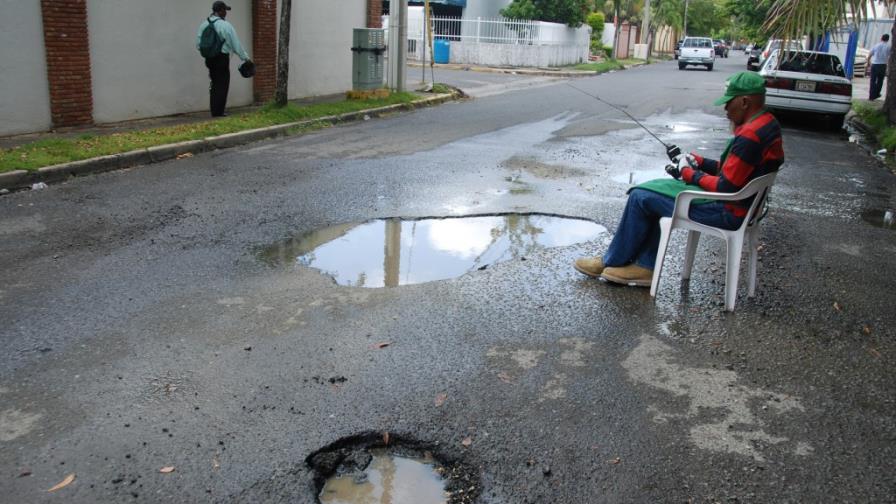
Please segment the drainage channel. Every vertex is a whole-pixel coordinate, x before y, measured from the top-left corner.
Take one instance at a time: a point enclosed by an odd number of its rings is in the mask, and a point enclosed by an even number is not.
[[[415,284],[458,277],[472,271],[483,270],[496,263],[509,260],[525,260],[526,256],[548,248],[568,246],[594,240],[607,232],[605,227],[588,220],[542,214],[513,214],[417,219],[389,218],[354,224],[342,224],[309,232],[264,248],[259,254],[261,260],[271,265],[284,264],[310,267],[332,276],[338,285],[375,288]]]
[[[467,504],[475,501],[480,492],[476,471],[466,464],[438,451],[438,446],[421,442],[410,438],[382,433],[368,432],[340,440],[309,455],[305,461],[314,474],[314,489],[320,504]]]

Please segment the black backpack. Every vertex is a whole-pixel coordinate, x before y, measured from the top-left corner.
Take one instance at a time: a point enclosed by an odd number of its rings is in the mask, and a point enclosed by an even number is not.
[[[221,54],[221,50],[224,43],[223,39],[214,27],[214,23],[218,20],[212,20],[208,17],[208,24],[200,36],[199,49],[200,54],[205,58],[211,58]]]

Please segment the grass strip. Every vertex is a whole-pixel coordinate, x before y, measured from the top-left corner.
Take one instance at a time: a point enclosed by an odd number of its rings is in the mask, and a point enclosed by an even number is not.
[[[890,125],[883,110],[868,103],[860,101],[853,101],[853,110],[863,123],[869,127],[876,138],[878,143],[890,153],[896,151],[896,126]]]
[[[579,64],[572,67],[577,70],[592,71],[599,73],[607,72],[613,70],[618,70],[624,68],[623,63],[616,60],[605,60],[607,61],[600,62]]]
[[[269,104],[255,111],[206,121],[127,132],[94,135],[86,134],[76,138],[54,139],[45,139],[8,149],[0,149],[0,173],[16,170],[35,170],[42,167],[130,151],[150,147],[206,138],[225,134],[335,115],[391,105],[409,103],[419,99],[419,95],[405,92],[392,94],[385,98],[358,100],[347,100],[301,106],[290,103],[285,107],[279,108]],[[317,127],[299,127],[296,131],[308,131],[325,127],[324,123],[316,122]]]

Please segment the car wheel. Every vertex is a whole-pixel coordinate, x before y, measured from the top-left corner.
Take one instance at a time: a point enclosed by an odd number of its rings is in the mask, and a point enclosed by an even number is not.
[[[711,64],[706,66],[708,71],[712,71],[713,69],[713,65]]]
[[[686,66],[686,64],[680,63],[678,65],[679,70],[684,70]]]
[[[833,131],[840,131],[843,127],[844,122],[845,118],[845,115],[834,115],[829,117],[829,128]]]

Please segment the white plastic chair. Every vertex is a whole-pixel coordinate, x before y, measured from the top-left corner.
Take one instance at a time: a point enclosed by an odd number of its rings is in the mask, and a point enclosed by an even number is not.
[[[692,191],[683,191],[677,195],[672,217],[662,217],[659,222],[661,234],[650,292],[651,296],[655,298],[668,245],[672,230],[679,228],[688,230],[685,262],[682,272],[682,280],[688,280],[691,274],[698,244],[700,233],[707,233],[726,240],[727,250],[725,294],[725,310],[734,311],[737,292],[742,251],[745,235],[749,250],[749,280],[748,297],[754,297],[757,271],[758,230],[763,210],[767,202],[767,196],[778,172],[773,172],[750,181],[746,186],[736,193],[723,193]],[[692,221],[688,216],[691,202],[696,199],[709,199],[721,201],[734,201],[746,199],[756,195],[739,229],[733,230],[721,229]]]

